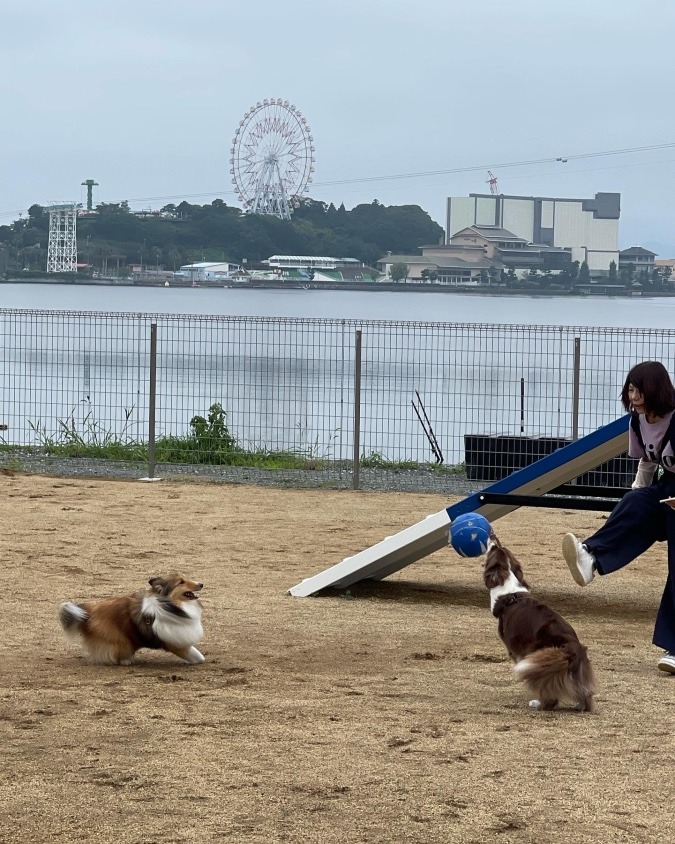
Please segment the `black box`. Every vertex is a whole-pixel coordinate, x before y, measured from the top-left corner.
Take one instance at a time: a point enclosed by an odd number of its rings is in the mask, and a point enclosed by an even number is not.
[[[569,444],[572,440],[552,437],[497,436],[466,434],[465,439],[465,458],[467,479],[479,481],[497,481]],[[637,460],[623,455],[613,459],[582,475],[577,479],[580,484],[588,486],[605,486],[629,488],[633,482],[637,468]]]

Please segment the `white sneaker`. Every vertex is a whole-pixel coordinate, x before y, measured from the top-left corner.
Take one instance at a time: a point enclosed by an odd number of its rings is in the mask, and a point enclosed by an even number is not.
[[[658,667],[659,669],[668,673],[675,674],[675,653],[671,652],[669,653],[665,653],[661,658],[658,663]]]
[[[595,573],[594,569],[595,559],[585,546],[571,533],[566,533],[563,539],[562,546],[562,550],[564,558],[576,583],[580,586],[584,586],[589,584],[593,580]]]

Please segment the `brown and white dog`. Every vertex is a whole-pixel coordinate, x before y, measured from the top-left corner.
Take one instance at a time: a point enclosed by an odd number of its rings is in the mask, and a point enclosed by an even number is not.
[[[131,594],[83,603],[66,602],[60,606],[59,619],[66,633],[81,640],[90,657],[98,663],[129,665],[135,652],[142,648],[161,649],[171,652],[190,663],[201,663],[205,658],[195,646],[203,636],[201,620],[202,609],[197,594],[203,587],[202,583],[189,580],[178,574],[150,578],[148,589]]]
[[[572,626],[557,613],[531,596],[520,564],[508,548],[502,546],[493,532],[489,539],[484,567],[484,582],[490,593],[491,611],[498,620],[498,633],[515,665],[513,669],[517,679],[525,683],[537,699],[530,701],[530,707],[553,710],[561,699],[572,700],[580,711],[594,712],[595,679],[586,648],[580,642]]]

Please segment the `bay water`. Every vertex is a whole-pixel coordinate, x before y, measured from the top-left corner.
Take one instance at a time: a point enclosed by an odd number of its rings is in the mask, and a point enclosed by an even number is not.
[[[382,291],[287,290],[212,288],[188,288],[16,283],[0,285],[0,308],[179,314],[268,317],[322,318],[435,322],[643,328],[675,328],[675,297],[610,297],[590,296],[570,297],[460,294],[452,292]]]

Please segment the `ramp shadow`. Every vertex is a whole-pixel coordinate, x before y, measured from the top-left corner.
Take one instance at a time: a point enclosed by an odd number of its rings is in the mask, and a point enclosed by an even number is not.
[[[315,597],[338,598],[357,600],[375,600],[426,605],[469,606],[489,611],[489,599],[486,589],[481,585],[458,583],[433,583],[408,581],[364,580],[345,588],[328,588],[320,591]],[[658,607],[657,602],[640,597],[610,599],[604,594],[587,590],[575,593],[543,588],[531,591],[533,597],[554,609],[562,615],[581,615],[592,614],[595,618],[615,619],[625,621],[650,622],[654,619]]]

